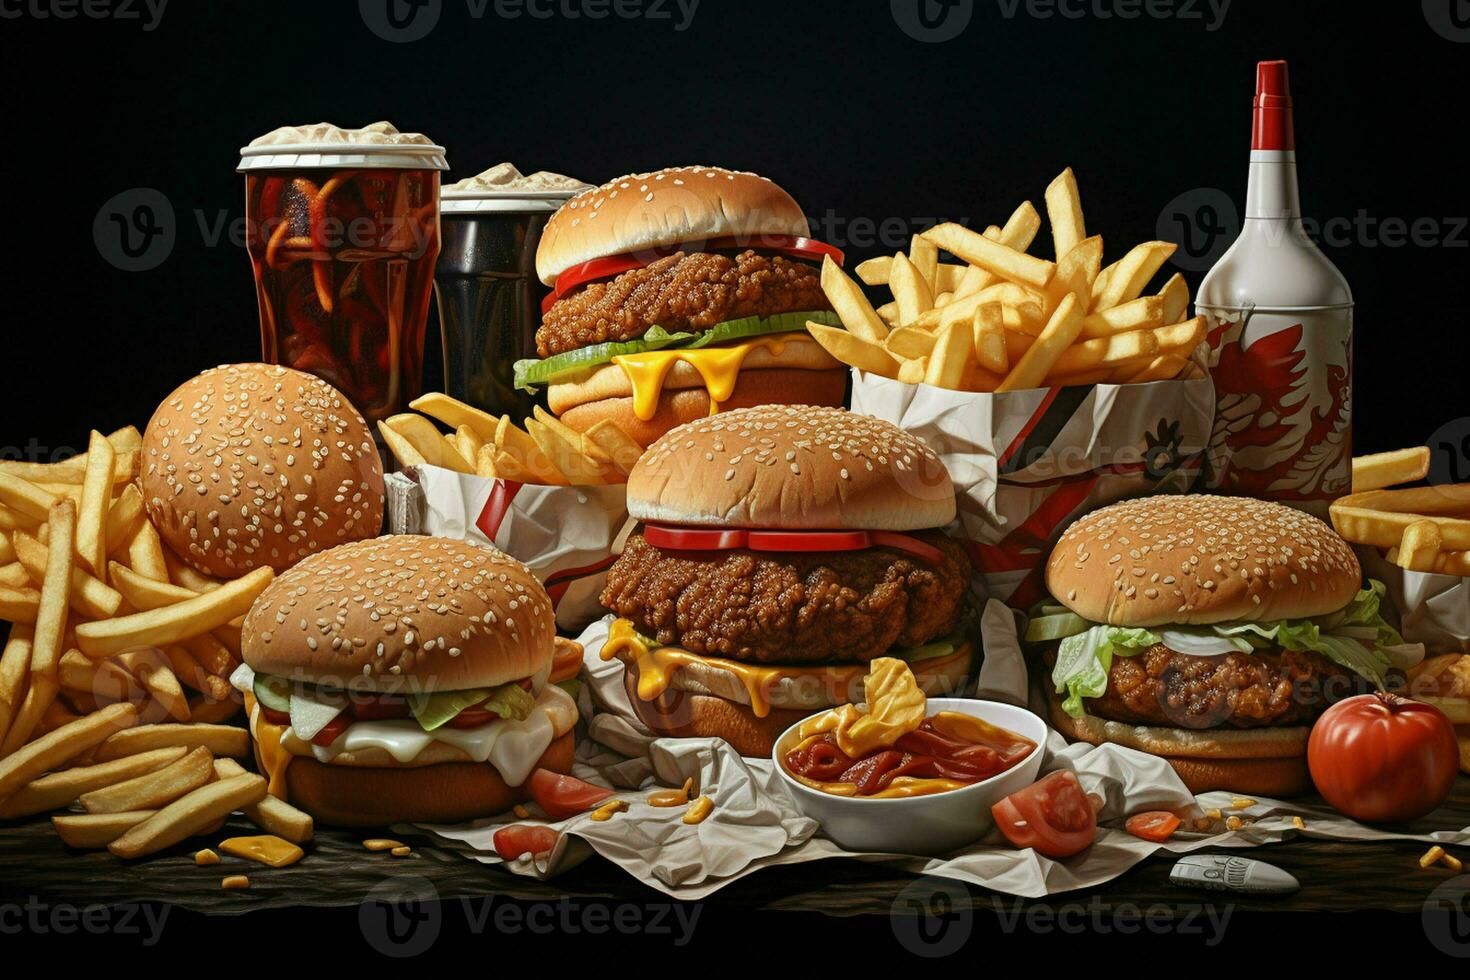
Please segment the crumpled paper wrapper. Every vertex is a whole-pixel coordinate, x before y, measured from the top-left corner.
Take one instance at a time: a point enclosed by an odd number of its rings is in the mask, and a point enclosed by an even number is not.
[[[389,532],[438,536],[493,546],[525,563],[546,587],[556,610],[558,630],[574,634],[606,614],[598,599],[628,522],[625,485],[577,486],[543,486],[482,477],[426,465],[386,475]]]
[[[587,729],[578,746],[577,776],[618,790],[631,808],[602,823],[580,815],[553,825],[564,832],[554,851],[540,860],[522,858],[507,865],[513,872],[545,878],[573,866],[591,848],[646,884],[680,900],[697,900],[761,868],[840,857],[895,862],[911,873],[944,877],[1024,897],[1037,897],[1106,883],[1156,852],[1181,854],[1205,848],[1246,848],[1299,836],[1343,841],[1409,839],[1446,844],[1470,844],[1470,829],[1392,833],[1360,825],[1325,807],[1263,799],[1247,809],[1230,809],[1234,795],[1224,791],[1194,797],[1164,760],[1120,746],[1069,745],[1054,731],[1045,743],[1044,773],[1068,767],[1077,773],[1085,789],[1104,797],[1096,842],[1081,855],[1058,861],[1011,847],[997,831],[957,853],[937,858],[845,851],[819,834],[815,822],[799,814],[768,759],[741,758],[723,740],[655,738],[639,724],[628,703],[618,661],[603,662],[598,655],[607,634],[607,620],[591,625],[579,639],[587,647],[581,705]],[[978,697],[1027,705],[1033,689],[1017,637],[1016,614],[994,599],[986,605],[981,621],[986,654],[978,679]],[[1163,808],[1195,818],[1215,807],[1249,821],[1240,831],[1191,832],[1189,820],[1166,845],[1144,841],[1121,829],[1128,814]],[[689,775],[717,804],[707,821],[692,827],[681,823],[683,808],[653,809],[643,801],[655,786],[679,786]],[[509,814],[463,827],[423,826],[472,860],[501,864],[490,842],[496,827],[519,821]],[[1306,830],[1293,827],[1293,816],[1303,816]]]
[[[1052,544],[1073,518],[1119,499],[1152,493],[1185,492],[1195,484],[1208,450],[1215,410],[1214,384],[1206,372],[1199,378],[1128,385],[1101,385],[1035,389],[996,394],[952,391],[921,384],[908,384],[853,369],[851,411],[884,419],[924,439],[947,466],[958,494],[959,526],[953,533],[967,545],[981,593],[1026,609],[1046,596],[1041,571]]]
[[[1426,655],[1470,652],[1470,578],[1406,570],[1386,560],[1377,548],[1359,545],[1354,547],[1366,575],[1385,584],[1388,601],[1398,613],[1400,631],[1407,642],[1424,644]]]

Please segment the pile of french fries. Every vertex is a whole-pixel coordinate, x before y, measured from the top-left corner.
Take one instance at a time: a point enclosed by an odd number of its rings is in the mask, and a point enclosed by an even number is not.
[[[1204,318],[1185,319],[1191,296],[1181,275],[1175,273],[1155,295],[1143,292],[1177,246],[1160,241],[1144,242],[1104,268],[1102,237],[1087,235],[1077,182],[1070,167],[1049,184],[1045,197],[1056,261],[1028,254],[1042,221],[1031,201],[1021,203],[1003,227],[991,226],[982,234],[955,223],[943,223],[913,237],[910,252],[861,262],[855,272],[867,285],[888,285],[894,300],[874,309],[858,285],[829,258],[823,264],[821,285],[846,329],[808,323],[809,332],[836,358],[859,369],[905,382],[973,392],[1001,392],[1046,386],[1149,382],[1191,376],[1200,370],[1190,356],[1205,336]],[[961,260],[957,263],[943,261],[941,251]]]
[[[549,486],[623,484],[642,451],[636,442],[611,420],[600,421],[583,433],[572,429],[538,406],[520,428],[505,415],[497,418],[442,393],[431,393],[409,403],[418,413],[398,414],[378,423],[380,432],[401,466],[433,465],[469,474]],[[452,430],[442,434],[431,418]]]
[[[80,811],[54,814],[52,824],[65,844],[79,849],[106,848],[119,857],[131,859],[160,851],[193,836],[215,832],[232,812],[239,810],[264,831],[298,845],[313,838],[313,818],[267,793],[267,781],[233,761],[249,754],[249,735],[242,727],[203,723],[139,725],[139,710],[128,702],[118,702],[63,724],[0,761],[0,820],[80,807]]]
[[[274,575],[267,567],[230,582],[202,576],[166,550],[147,515],[137,481],[143,440],[131,426],[106,437],[93,431],[86,453],[57,463],[0,461],[0,618],[12,624],[0,658],[0,763],[53,731],[117,705],[129,705],[140,721],[216,723],[234,716],[241,706],[227,679],[240,662],[240,625],[244,613]]]
[[[1381,549],[1387,560],[1407,570],[1462,576],[1470,575],[1470,484],[1415,487],[1400,486],[1424,479],[1428,472],[1431,451],[1425,446],[1354,458],[1352,469],[1352,493],[1335,501],[1329,509],[1334,528],[1348,541]]]

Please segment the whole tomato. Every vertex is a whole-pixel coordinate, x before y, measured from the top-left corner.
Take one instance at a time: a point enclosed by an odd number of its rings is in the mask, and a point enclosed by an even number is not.
[[[1430,705],[1381,692],[1347,698],[1328,709],[1313,726],[1308,745],[1308,764],[1316,788],[1332,806],[1352,818],[1368,822],[1404,822],[1423,816],[1438,807],[1450,793],[1460,765],[1454,726],[1440,710]]]

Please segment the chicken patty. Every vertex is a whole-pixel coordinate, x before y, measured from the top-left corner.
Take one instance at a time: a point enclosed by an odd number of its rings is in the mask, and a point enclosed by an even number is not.
[[[901,552],[881,548],[844,552],[774,554],[746,551],[703,553],[663,550],[648,544],[640,532],[631,535],[621,556],[611,568],[600,602],[615,613],[632,621],[639,631],[665,644],[677,644],[695,653],[761,663],[865,662],[888,652],[892,646],[913,647],[950,634],[956,628],[970,573],[968,558],[958,544],[936,531],[914,535],[944,552],[943,564],[935,568]]]
[[[1107,691],[1102,697],[1086,700],[1086,710],[1097,717],[1126,723],[1195,729],[1214,728],[1247,728],[1309,724],[1332,702],[1360,691],[1358,677],[1316,652],[1304,651],[1238,653],[1210,656],[1182,654],[1160,644],[1133,656],[1115,656],[1111,666]]]
[[[820,286],[820,273],[815,267],[782,257],[762,255],[750,250],[734,255],[678,252],[604,282],[596,282],[559,300],[548,310],[536,335],[538,353],[543,358],[598,343],[639,338],[656,323],[671,332],[706,329],[720,322],[750,316],[764,317],[783,312],[832,309]]]

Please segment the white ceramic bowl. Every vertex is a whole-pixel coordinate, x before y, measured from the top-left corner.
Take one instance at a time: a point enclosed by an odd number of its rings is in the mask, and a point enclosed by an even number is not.
[[[1019,763],[1003,773],[959,789],[917,797],[868,799],[833,795],[809,788],[793,777],[785,768],[783,757],[795,744],[799,723],[787,729],[775,742],[773,757],[777,772],[802,813],[820,822],[823,833],[843,847],[851,851],[935,855],[950,852],[982,837],[993,825],[991,805],[1036,781],[1040,768],[1047,731],[1044,721],[1028,710],[1001,702],[960,698],[930,698],[927,704],[927,716],[946,710],[973,716],[1007,729],[1036,743],[1036,748]]]

